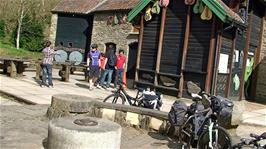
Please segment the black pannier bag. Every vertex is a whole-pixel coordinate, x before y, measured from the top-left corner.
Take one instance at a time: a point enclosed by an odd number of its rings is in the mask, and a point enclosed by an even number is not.
[[[143,98],[142,101],[143,99],[143,104],[145,108],[156,109],[157,106],[160,107],[162,106],[162,104],[158,96],[157,95],[153,95],[143,94]]]
[[[219,116],[224,118],[228,118],[231,117],[233,110],[233,106],[234,106],[233,102],[229,99],[219,96],[213,96],[211,100],[211,104],[212,108],[214,111],[214,112],[218,113]]]
[[[176,126],[180,126],[185,122],[187,118],[186,115],[187,111],[187,107],[185,103],[181,101],[175,101],[172,106],[170,112],[168,114],[168,118],[171,124]]]

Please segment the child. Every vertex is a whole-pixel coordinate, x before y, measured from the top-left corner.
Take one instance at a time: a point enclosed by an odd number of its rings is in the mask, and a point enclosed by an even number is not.
[[[98,79],[95,83],[95,86],[99,86],[97,85],[99,84],[104,72],[107,61],[107,58],[106,58],[104,53],[101,53],[100,56],[100,62],[99,66],[100,70],[100,74]]]
[[[116,75],[115,88],[117,85],[118,82],[120,84],[123,80],[122,81],[124,70],[126,59],[126,58],[124,54],[124,50],[122,49],[119,50],[119,55],[117,57],[117,61],[115,69],[116,69]]]

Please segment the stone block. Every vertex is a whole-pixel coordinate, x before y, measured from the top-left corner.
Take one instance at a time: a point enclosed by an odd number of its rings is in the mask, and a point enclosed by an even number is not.
[[[126,122],[126,112],[121,111],[117,111],[117,109],[115,115],[115,120],[114,121],[118,123],[122,126],[126,126],[127,125]]]
[[[136,126],[140,125],[139,116],[139,114],[130,112],[127,112],[126,118],[126,122],[130,124],[131,125],[136,125]]]
[[[152,119],[148,116],[144,115],[139,115],[140,127],[142,129],[149,130],[150,119]]]
[[[231,125],[237,125],[241,123],[242,119],[242,115],[245,110],[245,104],[244,102],[246,101],[234,101],[234,105],[231,121]]]
[[[149,127],[152,129],[157,130],[161,129],[160,128],[163,123],[163,121],[155,118],[151,118]]]
[[[116,111],[111,109],[103,109],[102,112],[102,117],[103,119],[107,119],[113,121],[115,120],[115,115]]]

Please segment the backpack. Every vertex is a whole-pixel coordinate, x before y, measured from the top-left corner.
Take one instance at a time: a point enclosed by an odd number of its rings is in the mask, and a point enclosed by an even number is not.
[[[108,62],[107,62],[109,66],[115,66],[116,64],[116,56],[115,55],[111,55],[108,60]]]
[[[172,125],[181,126],[186,120],[187,107],[185,103],[181,101],[175,101],[172,106],[170,112],[168,114],[168,118],[170,122]]]

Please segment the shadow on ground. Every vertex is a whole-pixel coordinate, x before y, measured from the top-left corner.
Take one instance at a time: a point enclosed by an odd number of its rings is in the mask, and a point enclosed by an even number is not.
[[[45,149],[49,148],[48,147],[47,144],[48,146],[47,142],[48,144],[48,138],[46,136],[46,138],[42,140],[42,144],[44,148]]]
[[[170,138],[167,136],[160,134],[159,134],[155,132],[149,132],[148,135],[157,140],[158,140],[157,142],[153,142],[152,141],[151,146],[155,146],[157,147],[161,146],[166,145],[170,148],[175,149],[179,149],[181,148],[181,144],[176,141],[178,140],[174,140]]]
[[[90,88],[89,85],[79,83],[75,83],[75,85],[82,88],[89,89]]]

